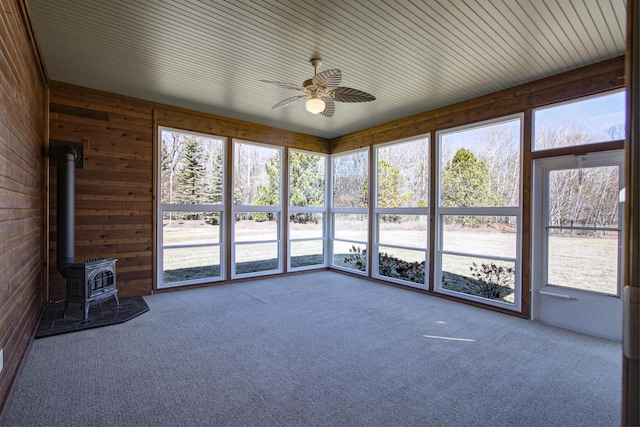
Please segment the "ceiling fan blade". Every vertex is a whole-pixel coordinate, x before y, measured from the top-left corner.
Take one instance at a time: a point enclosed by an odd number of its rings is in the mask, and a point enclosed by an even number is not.
[[[335,101],[342,102],[365,102],[372,101],[376,99],[373,95],[367,93],[356,89],[345,87],[337,87],[334,92],[334,97]]]
[[[335,111],[335,105],[334,100],[328,97],[323,97],[323,101],[325,102],[325,109],[320,113],[323,115],[327,117],[331,117],[334,115]]]
[[[312,79],[312,83],[316,85],[324,87],[330,90],[332,90],[338,87],[341,81],[342,77],[341,71],[337,69],[330,69],[317,74]]]
[[[303,90],[303,88],[298,85],[293,84],[289,83],[275,81],[259,80],[260,82],[272,84],[283,88],[297,90]]]
[[[307,95],[298,95],[300,96],[296,96],[284,99],[273,106],[272,109],[275,109],[291,105],[308,97]]]

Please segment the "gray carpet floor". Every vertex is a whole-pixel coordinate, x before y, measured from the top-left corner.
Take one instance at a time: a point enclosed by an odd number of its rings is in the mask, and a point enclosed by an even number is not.
[[[328,271],[168,293],[145,297],[151,311],[124,324],[34,340],[5,420],[5,426],[469,426],[616,426],[620,425],[621,371],[621,345],[477,308]]]

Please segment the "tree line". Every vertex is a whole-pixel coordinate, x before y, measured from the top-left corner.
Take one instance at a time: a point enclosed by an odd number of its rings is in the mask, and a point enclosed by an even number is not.
[[[520,206],[520,173],[521,155],[519,134],[511,128],[493,127],[451,152],[444,143],[441,154],[440,201],[442,207]],[[206,204],[221,204],[224,183],[223,140],[165,131],[162,138],[161,203]],[[550,176],[550,225],[586,225],[607,226],[618,222],[617,186],[619,179],[617,167],[605,167],[552,172]],[[378,207],[427,207],[429,198],[428,143],[427,139],[378,148],[378,180],[377,193]],[[235,143],[233,200],[239,205],[276,206],[280,204],[280,180],[282,163],[279,149]],[[366,208],[370,204],[368,158],[366,151],[333,158],[333,200],[336,207]],[[289,201],[291,206],[307,206],[322,207],[325,203],[325,157],[292,150],[289,160]],[[570,125],[560,128],[542,126],[536,135],[536,147],[544,149],[593,142],[595,136],[586,130]],[[306,213],[293,213],[291,220],[298,222],[312,221],[317,217]],[[619,137],[623,130],[619,126],[608,129],[612,138]],[[272,220],[272,214],[260,214],[251,219]],[[472,225],[463,220],[461,225]]]

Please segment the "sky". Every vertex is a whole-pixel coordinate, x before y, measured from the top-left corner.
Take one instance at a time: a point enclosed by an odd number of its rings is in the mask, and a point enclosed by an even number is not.
[[[586,98],[578,102],[573,101],[535,110],[534,115],[534,128],[538,126],[556,123],[561,124],[573,124],[588,131],[600,134],[606,129],[612,126],[625,124],[626,115],[625,91],[620,91],[604,95]],[[443,135],[443,146],[453,153],[462,147],[472,148],[474,144],[478,142],[479,138],[492,127],[501,127],[512,130],[516,138],[519,132],[519,120],[494,123],[488,126],[474,127]],[[518,143],[517,139],[513,143]]]

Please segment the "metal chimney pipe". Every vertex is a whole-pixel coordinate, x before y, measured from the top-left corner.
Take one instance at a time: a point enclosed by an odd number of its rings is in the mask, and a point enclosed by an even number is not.
[[[67,266],[75,261],[75,169],[76,152],[71,146],[65,145],[59,145],[56,150],[57,170],[57,237],[57,268],[63,277],[67,278]]]

